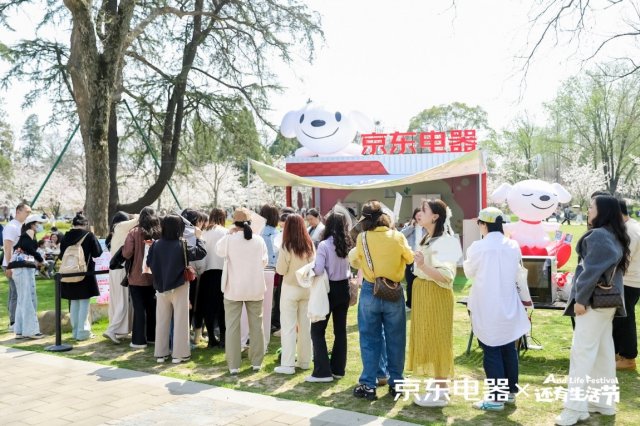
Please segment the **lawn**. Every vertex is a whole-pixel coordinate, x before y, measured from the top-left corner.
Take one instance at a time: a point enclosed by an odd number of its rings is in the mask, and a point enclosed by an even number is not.
[[[538,399],[547,387],[554,391],[554,384],[542,384],[547,375],[563,376],[567,374],[572,333],[570,320],[557,311],[535,311],[532,316],[532,337],[544,347],[540,350],[530,350],[522,355],[520,363],[520,385],[526,388],[527,395],[520,395],[516,406],[499,413],[486,413],[473,410],[470,402],[459,396],[453,396],[451,405],[441,409],[418,408],[409,401],[393,401],[384,387],[379,390],[377,402],[369,402],[352,397],[351,393],[361,371],[355,308],[350,308],[348,322],[349,353],[347,374],[343,379],[325,384],[307,384],[303,378],[311,372],[304,371],[292,376],[283,376],[273,373],[277,360],[275,353],[279,345],[279,338],[272,337],[268,354],[265,358],[263,371],[253,373],[245,360],[241,374],[234,377],[228,375],[223,350],[200,347],[193,351],[193,358],[189,363],[178,365],[156,363],[151,348],[144,350],[132,350],[127,344],[115,345],[100,336],[107,326],[106,319],[94,324],[94,333],[99,336],[92,341],[79,344],[68,341],[70,334],[63,335],[64,340],[75,345],[72,351],[59,355],[120,367],[269,395],[424,424],[495,425],[533,425],[552,424],[554,416],[561,410],[561,402],[554,400],[547,402]],[[456,303],[454,315],[454,337],[455,379],[483,380],[482,353],[475,341],[469,356],[465,352],[471,326],[465,307]],[[636,372],[622,372],[618,374],[621,391],[621,401],[616,419],[594,416],[584,425],[619,424],[625,425],[640,424],[640,381]],[[28,350],[39,351],[53,340],[18,343],[5,330],[0,332],[0,343]],[[53,286],[50,280],[38,281],[39,308],[44,310],[53,308]],[[468,294],[469,284],[463,276],[456,280],[454,289],[457,299]],[[570,226],[562,229],[574,234],[574,243],[585,230],[584,226]],[[0,281],[0,303],[6,304],[7,284],[3,277]],[[4,308],[0,314],[0,324],[7,324],[7,314]],[[566,267],[574,268],[576,260],[574,256]],[[407,378],[414,378],[407,371]]]

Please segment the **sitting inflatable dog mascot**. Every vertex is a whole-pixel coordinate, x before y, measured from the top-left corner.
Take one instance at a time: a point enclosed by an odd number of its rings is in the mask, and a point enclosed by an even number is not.
[[[512,185],[504,182],[491,195],[492,202],[501,203],[506,201],[512,212],[518,216],[520,220],[514,223],[504,224],[505,232],[519,244],[523,255],[536,256],[555,256],[557,260],[557,266],[561,267],[567,262],[571,254],[571,245],[563,241],[551,243],[548,234],[559,229],[559,223],[543,222],[556,211],[558,203],[568,203],[572,196],[558,183],[551,184],[540,180],[525,180]]]
[[[357,132],[366,133],[372,131],[374,127],[373,122],[362,113],[355,111],[344,113],[337,110],[329,110],[317,104],[309,103],[302,109],[288,112],[282,120],[280,131],[282,135],[288,138],[296,137],[303,146],[295,151],[295,156],[300,157],[323,156],[345,156],[362,155],[362,146],[352,143]]]

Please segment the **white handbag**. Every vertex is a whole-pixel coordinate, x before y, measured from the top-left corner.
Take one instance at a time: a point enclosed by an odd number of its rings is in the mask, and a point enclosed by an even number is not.
[[[516,287],[521,301],[524,306],[528,308],[534,308],[530,293],[528,286],[528,271],[523,264],[521,260],[518,267],[518,271],[516,281]]]

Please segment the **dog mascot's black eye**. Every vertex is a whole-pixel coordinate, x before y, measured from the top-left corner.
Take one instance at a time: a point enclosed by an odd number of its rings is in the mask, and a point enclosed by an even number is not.
[[[337,122],[340,122],[342,117],[341,113],[340,112],[336,112],[335,114],[335,118]]]
[[[302,114],[299,120],[299,123],[302,124],[304,120],[304,114]]]

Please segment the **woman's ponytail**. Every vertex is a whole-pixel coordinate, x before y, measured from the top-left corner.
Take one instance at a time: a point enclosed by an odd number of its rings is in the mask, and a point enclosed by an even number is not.
[[[234,225],[239,228],[242,228],[244,233],[244,238],[247,240],[251,240],[253,232],[251,226],[250,227],[251,223],[250,221],[244,221],[240,222],[234,222]]]

